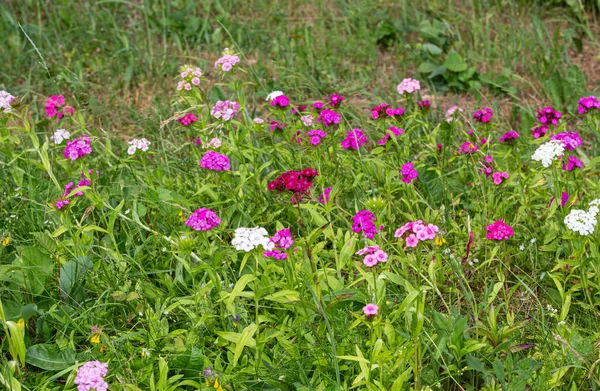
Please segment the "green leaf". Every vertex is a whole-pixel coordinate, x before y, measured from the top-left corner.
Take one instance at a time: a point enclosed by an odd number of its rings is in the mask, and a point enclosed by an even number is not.
[[[251,343],[251,341],[254,341],[252,337],[254,335],[258,328],[257,324],[252,323],[245,328],[242,332],[239,338],[236,342],[236,347],[234,353],[233,367],[235,367],[243,351],[243,348]]]
[[[60,271],[59,284],[61,295],[64,299],[71,297],[78,287],[77,284],[81,282],[87,271],[93,267],[93,263],[86,257],[79,257],[66,263],[61,267]]]
[[[418,68],[418,72],[421,73],[425,74],[429,74],[435,71],[439,66],[439,65],[432,62],[427,61],[422,63],[421,63]]]
[[[48,253],[37,247],[23,247],[21,250],[21,259],[26,272],[28,288],[32,294],[39,295],[43,293],[46,280],[52,273],[54,264]]]
[[[442,54],[442,49],[438,47],[438,46],[431,43],[426,43],[422,45],[422,49],[427,52],[433,55],[438,55]]]
[[[467,68],[467,64],[463,58],[456,52],[449,53],[444,62],[444,66],[449,70],[453,72],[464,72]]]
[[[66,368],[75,363],[76,358],[76,354],[74,350],[61,348],[56,345],[44,344],[39,344],[28,347],[26,355],[26,362],[29,364],[44,370],[53,371],[58,371]]]

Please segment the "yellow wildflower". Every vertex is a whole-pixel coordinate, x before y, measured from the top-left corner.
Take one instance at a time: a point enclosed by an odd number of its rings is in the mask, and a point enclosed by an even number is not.
[[[2,240],[1,245],[3,247],[7,246],[10,242],[10,236],[8,235]]]
[[[441,236],[437,236],[435,240],[435,244],[438,246],[440,246],[446,243],[446,240]]]

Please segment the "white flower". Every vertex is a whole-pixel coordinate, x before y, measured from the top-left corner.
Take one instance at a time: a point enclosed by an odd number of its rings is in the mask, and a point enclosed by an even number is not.
[[[63,129],[57,129],[51,138],[57,145],[62,144],[63,140],[70,139],[70,134],[67,130]]]
[[[281,91],[274,91],[270,93],[269,93],[266,98],[266,101],[270,101],[269,102],[278,97],[283,95],[285,94]]]
[[[221,140],[217,138],[212,138],[206,146],[206,148],[211,148],[211,147],[216,149],[220,147],[222,144]]]
[[[274,243],[272,243],[265,228],[261,227],[257,227],[253,228],[237,228],[234,232],[234,238],[231,243],[236,250],[249,252],[261,245],[266,250],[272,250],[274,247]]]
[[[258,118],[254,118],[253,121],[254,122],[257,124],[263,124],[264,122],[264,120],[260,118],[256,117]]]
[[[525,247],[522,243],[519,248],[520,251],[524,251],[525,249]]]
[[[0,90],[0,109],[3,109],[4,113],[10,113],[12,110],[11,106],[11,102],[16,98],[6,91],[2,90]]]
[[[300,117],[304,125],[307,126],[311,126],[313,122],[313,116],[309,115],[305,115]]]
[[[564,146],[562,141],[558,140],[552,140],[539,146],[533,155],[532,160],[536,161],[540,161],[545,168],[549,167],[554,159],[562,155],[564,151]]]
[[[446,122],[449,122],[447,123],[454,121],[456,116],[455,115],[456,112],[463,112],[463,109],[458,106],[451,106],[446,112]]]
[[[133,155],[136,151],[137,149],[135,145],[131,145],[128,149],[127,151],[128,155]]]
[[[148,150],[148,149],[151,144],[151,142],[145,138],[141,138],[143,139],[133,139],[127,143],[130,145],[130,146],[127,151],[128,154],[131,155],[135,154],[136,150],[140,150],[144,152]]]
[[[596,199],[590,202],[590,207],[588,211],[574,209],[565,217],[564,222],[567,227],[571,230],[585,236],[593,233],[597,223],[596,215],[598,214],[599,210],[600,199]]]

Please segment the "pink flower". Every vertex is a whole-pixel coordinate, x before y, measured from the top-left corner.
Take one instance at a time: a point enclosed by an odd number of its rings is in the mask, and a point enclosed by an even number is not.
[[[45,105],[47,118],[51,118],[56,117],[57,121],[66,115],[72,115],[75,109],[69,106],[65,106],[65,100],[63,95],[53,95],[47,99]]]
[[[400,129],[394,126],[390,126],[387,131],[383,138],[378,141],[379,146],[380,145],[385,145],[390,138],[392,133],[396,137],[404,133],[404,129]]]
[[[515,235],[514,234],[513,228],[508,225],[502,220],[499,220],[489,225],[485,228],[487,232],[486,237],[491,240],[506,240]]]
[[[376,304],[370,303],[363,307],[363,313],[368,317],[375,315],[377,315],[379,308]]]
[[[200,167],[211,170],[216,171],[230,171],[230,164],[229,159],[227,156],[211,150],[205,153],[202,157],[200,161]]]
[[[263,124],[264,122],[264,120],[260,118],[256,117],[258,118],[254,118],[253,121],[254,123],[259,124]]]
[[[517,132],[513,131],[509,131],[505,133],[500,137],[499,141],[502,142],[509,140],[517,139],[519,136],[519,134]]]
[[[331,94],[328,100],[333,108],[335,108],[341,104],[344,100],[344,97],[340,96],[342,95],[335,94]]]
[[[372,239],[374,238],[378,231],[378,229],[375,224],[376,217],[371,211],[367,210],[360,210],[353,218],[353,222],[352,229],[355,233],[359,233],[362,231],[365,237]]]
[[[227,100],[225,101],[217,101],[211,110],[211,115],[216,118],[224,121],[228,121],[232,119],[237,113],[239,108],[240,108],[240,104],[232,101]]]
[[[537,139],[543,136],[547,133],[548,129],[549,128],[545,125],[541,125],[531,128],[532,134],[533,137]]]
[[[492,178],[495,185],[500,185],[504,180],[509,178],[509,174],[506,172],[496,172],[492,174]]]
[[[406,78],[402,80],[402,82],[397,86],[397,90],[400,95],[407,93],[411,94],[415,92],[420,90],[420,83],[418,80],[410,78]]]
[[[197,121],[197,119],[193,113],[187,113],[182,117],[177,120],[182,124],[182,125],[186,127]]]
[[[77,386],[78,391],[87,391],[91,390],[100,391],[108,391],[108,383],[103,379],[108,370],[108,364],[97,361],[90,361],[78,368],[74,382]]]
[[[565,149],[572,151],[577,147],[582,146],[582,140],[578,132],[562,132],[555,135],[550,138],[552,140],[561,140],[563,144]]]
[[[318,118],[317,117],[317,122],[321,122],[325,128],[335,124],[339,124],[341,121],[341,115],[334,111],[332,110],[326,109],[321,111]]]
[[[305,115],[300,117],[302,122],[305,126],[311,126],[313,123],[313,117],[310,115]]]
[[[351,131],[347,131],[347,137],[343,140],[342,140],[341,144],[344,149],[351,149],[355,150],[359,149],[361,145],[365,144],[368,140],[364,134],[359,128],[356,128]]]
[[[569,156],[567,162],[563,162],[563,170],[566,171],[571,171],[577,167],[578,168],[582,168],[584,167],[582,162],[575,156]]]
[[[234,66],[240,62],[240,58],[239,57],[235,55],[229,54],[230,53],[228,49],[225,49],[225,54],[214,63],[215,68],[219,68],[219,66],[221,70],[225,72],[230,72],[233,67]]]
[[[584,114],[589,110],[596,109],[600,109],[600,101],[596,96],[590,95],[592,96],[585,97],[581,97],[578,102],[579,106],[578,107],[578,114],[582,115]]]
[[[373,254],[370,254],[366,255],[363,261],[364,265],[368,267],[373,267],[377,265],[378,261],[378,259]]]
[[[92,150],[90,136],[84,135],[76,139],[68,142],[63,152],[63,156],[67,159],[73,160],[73,161],[86,155],[91,154]]]
[[[358,255],[373,254],[379,250],[380,250],[379,246],[375,245],[373,246],[368,246],[361,249],[354,254]]]
[[[324,205],[329,202],[329,196],[331,192],[332,188],[333,187],[329,187],[325,188],[319,198],[319,202]]]
[[[61,210],[66,206],[69,204],[70,204],[70,200],[64,199],[58,200],[55,204],[56,209]]]
[[[271,100],[270,105],[275,107],[284,108],[288,106],[289,106],[289,98],[285,95],[280,95]]]
[[[478,122],[485,123],[486,123],[490,122],[493,116],[493,111],[489,108],[485,108],[475,112],[473,115],[473,119]]]
[[[315,130],[311,130],[307,132],[308,137],[309,135],[309,140],[311,144],[315,146],[320,144],[323,138],[327,136],[327,133],[322,130],[317,129]]]
[[[411,162],[408,162],[403,165],[401,169],[402,179],[403,182],[409,184],[418,177],[418,173],[414,168]]]
[[[200,208],[195,211],[187,220],[185,224],[193,229],[197,231],[204,231],[211,230],[216,227],[221,223],[221,219],[217,215],[215,212],[207,208]]]
[[[557,125],[559,120],[562,116],[560,112],[556,110],[551,107],[547,107],[540,110],[535,110],[539,121],[543,125]]]
[[[412,248],[416,247],[419,241],[419,240],[415,234],[410,234],[405,240],[407,246]]]
[[[480,148],[475,144],[471,142],[467,141],[463,143],[459,149],[458,154],[468,154],[477,152]]]

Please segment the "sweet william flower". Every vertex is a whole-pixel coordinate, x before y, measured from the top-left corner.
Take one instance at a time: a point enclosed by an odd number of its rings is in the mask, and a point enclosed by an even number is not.
[[[211,110],[211,115],[216,118],[225,121],[229,121],[237,114],[239,107],[240,109],[240,104],[232,101],[227,100],[225,101],[217,101]]]
[[[371,317],[372,316],[377,315],[379,308],[376,304],[370,303],[363,307],[363,312],[367,317]]]
[[[402,95],[406,93],[411,94],[415,92],[420,90],[420,83],[418,80],[410,78],[406,78],[402,80],[402,81],[397,87],[398,94]]]
[[[6,91],[2,90],[0,90],[0,110],[1,108],[3,113],[10,113],[12,110],[11,102],[13,102],[15,98],[15,97]]]
[[[402,179],[403,182],[409,184],[418,177],[418,173],[414,168],[412,163],[408,162],[403,165],[401,169]]]
[[[185,224],[191,228],[197,231],[204,231],[211,230],[216,227],[221,223],[221,220],[215,212],[207,208],[200,208],[195,211],[187,220]]]
[[[268,233],[264,227],[258,227],[251,228],[237,228],[234,232],[234,237],[231,243],[237,251],[244,251],[248,252],[260,246],[262,246],[264,250],[271,250],[275,247],[274,243],[271,243],[268,236]]]
[[[578,102],[578,114],[582,115],[591,110],[596,110],[600,109],[600,101],[596,96],[590,95],[592,96],[585,97],[581,97]]]
[[[368,141],[364,133],[358,128],[356,128],[347,132],[347,137],[343,140],[342,140],[341,144],[344,149],[351,149],[355,150],[359,149],[361,145],[365,144]]]
[[[551,166],[554,159],[563,155],[565,148],[562,140],[552,140],[539,146],[533,155],[532,160],[541,162],[543,167],[547,168]]]
[[[74,382],[77,386],[78,391],[88,391],[92,390],[97,391],[108,391],[108,383],[104,380],[104,376],[108,373],[108,364],[97,361],[90,361],[81,366],[78,370]]]
[[[71,139],[70,138],[70,133],[65,129],[57,129],[51,138],[55,143],[56,145],[60,145],[65,140]]]
[[[230,165],[229,158],[225,155],[219,153],[215,151],[209,150],[202,157],[199,164],[201,168],[203,168],[215,171],[230,171]]]
[[[489,108],[485,108],[475,112],[473,115],[473,119],[478,122],[485,123],[486,123],[490,122],[493,116],[493,111]]]
[[[76,160],[86,155],[91,154],[92,150],[90,136],[84,135],[74,140],[69,142],[68,142],[63,152],[63,156],[67,159]]]
[[[486,235],[487,239],[500,241],[503,240],[507,240],[511,237],[515,235],[512,227],[508,225],[502,220],[499,220],[485,227],[487,233]]]

